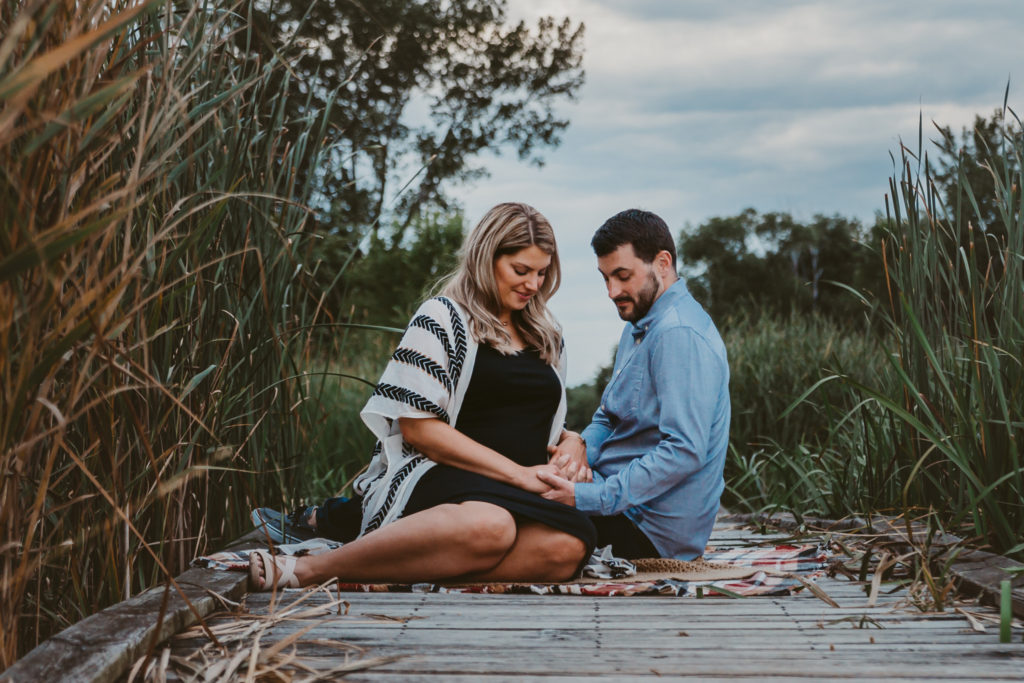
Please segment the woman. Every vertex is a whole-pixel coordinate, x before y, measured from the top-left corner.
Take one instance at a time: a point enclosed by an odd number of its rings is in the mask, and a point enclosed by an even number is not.
[[[361,417],[379,440],[368,469],[354,484],[363,501],[362,530],[358,539],[325,554],[295,558],[254,551],[250,557],[250,588],[257,590],[316,584],[335,578],[350,582],[483,581],[566,580],[575,574],[594,546],[596,532],[588,517],[574,508],[540,497],[549,487],[536,476],[541,470],[585,481],[590,471],[578,462],[573,472],[561,472],[547,461],[549,452],[561,452],[557,443],[581,438],[562,429],[565,414],[564,361],[560,332],[545,304],[559,285],[559,262],[552,228],[540,213],[525,204],[505,203],[492,208],[465,240],[460,265],[444,284],[441,295],[424,303],[414,316]]]

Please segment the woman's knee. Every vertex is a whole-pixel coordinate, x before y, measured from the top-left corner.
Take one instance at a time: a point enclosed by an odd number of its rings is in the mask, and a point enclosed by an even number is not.
[[[483,560],[496,563],[505,555],[515,542],[517,530],[515,520],[507,510],[489,503],[471,501],[453,505],[453,514],[458,517],[459,539],[460,545]]]
[[[573,577],[583,561],[586,550],[584,542],[575,536],[562,532],[547,535],[541,551],[546,559],[548,578],[559,581],[568,579]]]

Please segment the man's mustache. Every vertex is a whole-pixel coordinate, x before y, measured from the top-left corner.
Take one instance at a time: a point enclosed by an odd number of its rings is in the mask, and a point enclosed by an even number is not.
[[[623,302],[634,303],[633,298],[627,295],[622,295],[615,298],[614,297],[613,302],[618,303]]]

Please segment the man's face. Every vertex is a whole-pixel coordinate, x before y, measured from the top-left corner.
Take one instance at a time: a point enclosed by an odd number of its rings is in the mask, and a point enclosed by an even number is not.
[[[605,281],[609,297],[615,303],[620,319],[634,323],[644,317],[663,290],[663,284],[653,265],[646,263],[636,255],[632,244],[623,244],[615,251],[598,258],[598,267]]]

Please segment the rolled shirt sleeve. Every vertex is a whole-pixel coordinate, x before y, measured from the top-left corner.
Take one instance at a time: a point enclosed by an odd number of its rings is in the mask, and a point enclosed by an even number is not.
[[[611,434],[612,430],[608,418],[604,413],[603,408],[599,407],[595,413],[591,423],[581,432],[581,436],[586,443],[588,462],[594,464],[592,458],[599,450],[601,446]]]

